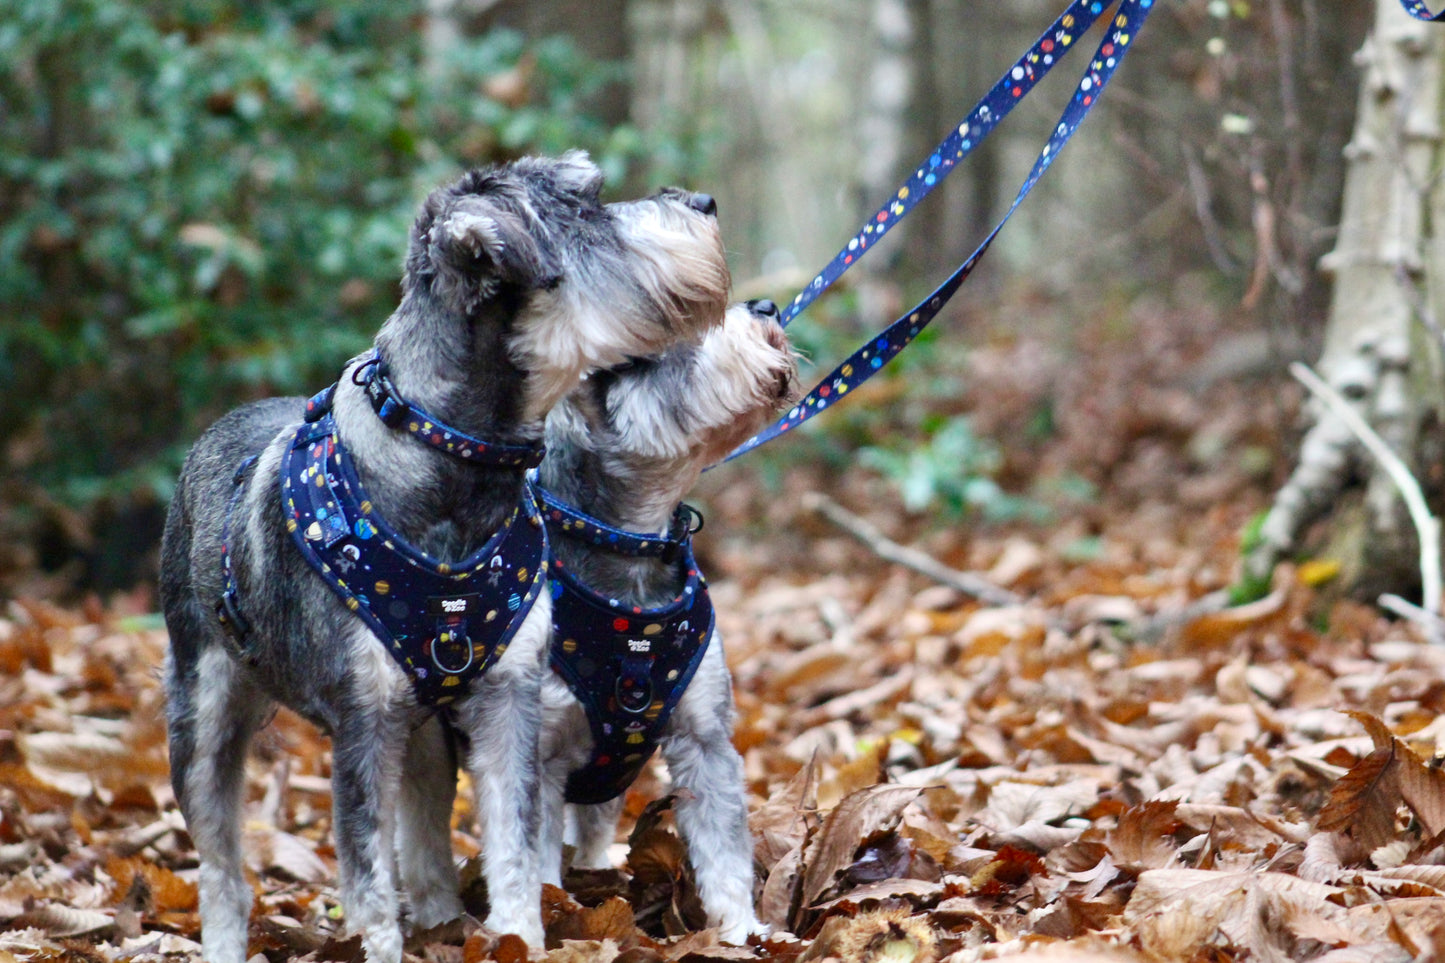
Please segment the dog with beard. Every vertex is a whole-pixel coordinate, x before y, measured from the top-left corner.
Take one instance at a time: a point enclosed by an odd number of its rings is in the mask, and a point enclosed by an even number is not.
[[[704,579],[692,555],[691,536],[701,517],[681,501],[702,473],[765,425],[797,396],[797,364],[771,301],[755,301],[730,307],[723,324],[697,345],[681,345],[661,355],[593,374],[550,413],[546,427],[547,452],[537,476],[553,553],[549,587],[553,602],[552,676],[544,682],[539,862],[544,881],[560,885],[566,815],[575,844],[574,866],[606,868],[624,792],[659,747],[677,796],[675,815],[694,871],[702,906],[724,940],[742,944],[750,932],[761,932],[753,907],[753,850],[748,828],[741,759],[731,743],[734,713],[731,680]]]
[[[336,385],[311,400],[288,397],[249,404],[219,419],[190,450],[167,520],[162,551],[161,598],[171,641],[165,670],[172,782],[198,854],[203,956],[212,963],[243,963],[253,891],[242,872],[241,825],[246,747],[278,702],[323,728],[332,740],[333,827],[343,908],[370,961],[401,960],[403,905],[412,927],[429,927],[461,914],[445,813],[439,823],[434,798],[454,798],[458,745],[476,792],[489,900],[488,927],[541,947],[540,882],[535,856],[540,700],[551,628],[545,531],[525,473],[540,460],[546,414],[586,373],[701,336],[725,311],[729,277],[711,198],[673,190],[628,203],[600,203],[601,172],[583,153],[528,159],[469,173],[427,197],[411,230],[400,302],[366,354],[349,361]],[[447,740],[442,726],[419,723],[443,713],[462,738]]]

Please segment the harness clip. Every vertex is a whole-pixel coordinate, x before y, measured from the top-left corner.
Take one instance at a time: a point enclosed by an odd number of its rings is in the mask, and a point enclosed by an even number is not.
[[[410,407],[398,401],[399,395],[385,368],[384,363],[379,362],[368,367],[363,383],[365,392],[376,414],[389,428],[396,428],[408,415]]]

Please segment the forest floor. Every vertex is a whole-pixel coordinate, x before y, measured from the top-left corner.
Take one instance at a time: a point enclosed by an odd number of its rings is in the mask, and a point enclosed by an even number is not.
[[[684,855],[664,808],[665,780],[649,772],[629,793],[615,872],[576,874],[546,896],[549,960],[588,963],[676,960],[887,960],[1392,961],[1445,959],[1445,775],[1434,753],[1445,740],[1445,654],[1371,607],[1333,598],[1328,560],[1282,567],[1265,599],[1219,612],[1198,605],[1237,577],[1239,535],[1287,472],[1301,392],[1277,375],[1250,373],[1250,340],[1202,309],[1137,304],[1121,318],[1084,319],[1071,335],[1033,338],[997,332],[1051,328],[1031,308],[974,334],[956,396],[926,398],[930,417],[969,412],[976,434],[999,441],[1001,485],[1051,506],[1053,519],[999,522],[904,510],[892,484],[866,468],[827,461],[828,435],[782,440],[774,460],[720,470],[701,487],[709,528],[699,539],[736,680],[737,744],[745,759],[758,870],[759,914],[774,934],[744,948],[723,946],[702,924]],[[195,856],[168,785],[159,673],[166,640],[148,591],[72,607],[22,598],[0,613],[0,960],[181,960],[199,955]],[[263,733],[250,760],[245,852],[257,895],[251,950],[270,959],[359,960],[336,897],[326,739],[283,710]],[[888,562],[837,523],[860,520],[951,568],[976,573],[1015,597],[988,603]],[[523,960],[523,950],[470,922],[412,940],[415,960]],[[849,404],[897,412],[891,426],[906,449],[921,376],[871,386]],[[453,833],[469,910],[481,914],[473,820],[463,791]]]

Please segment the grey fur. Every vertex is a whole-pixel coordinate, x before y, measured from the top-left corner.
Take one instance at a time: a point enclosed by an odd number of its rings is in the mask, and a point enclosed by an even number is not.
[[[704,470],[756,432],[797,394],[797,363],[772,312],[738,304],[700,344],[680,346],[655,359],[637,361],[620,371],[595,374],[556,408],[546,422],[548,453],[539,470],[542,485],[577,508],[615,526],[634,531],[666,533],[674,509]],[[753,910],[752,846],[748,831],[741,759],[731,745],[734,711],[730,679],[719,633],[715,632],[699,668],[667,724],[660,747],[679,797],[675,810],[709,918],[727,941],[739,943],[761,929]],[[568,775],[587,761],[593,743],[581,706],[554,673],[543,684],[542,803],[539,861],[545,882],[560,880],[563,834],[563,789]],[[682,589],[682,573],[660,559],[627,557],[560,535],[552,539],[553,554],[596,592],[647,608],[666,604]],[[574,825],[577,866],[606,867],[620,806],[616,801],[598,806],[567,807]]]
[[[280,457],[303,413],[303,398],[249,404],[223,417],[197,442],[187,459],[167,521],[162,553],[161,597],[171,638],[166,674],[173,785],[199,852],[204,955],[213,963],[242,963],[252,894],[241,874],[239,831],[244,751],[274,699],[291,707],[332,735],[334,819],[342,898],[350,929],[361,932],[368,959],[393,963],[401,957],[399,883],[413,888],[412,912],[425,925],[460,911],[447,841],[417,853],[412,844],[443,826],[455,788],[449,748],[426,731],[411,735],[427,714],[380,642],[305,563],[287,535],[278,478]],[[729,281],[716,222],[675,191],[627,204],[599,204],[600,173],[583,153],[529,159],[470,174],[428,196],[411,231],[401,302],[376,337],[400,393],[464,432],[513,444],[541,438],[545,413],[589,370],[699,336],[723,308]],[[466,760],[482,812],[492,927],[541,946],[539,883],[531,845],[536,825],[538,697],[544,670],[551,603],[542,598],[495,667],[456,704],[456,721],[471,743]],[[515,506],[524,486],[522,471],[462,464],[382,425],[351,378],[352,359],[333,403],[337,424],[378,513],[414,545],[436,559],[462,559],[483,544]],[[237,465],[247,456],[260,456],[243,480],[232,523],[231,555],[249,633],[243,665],[213,613],[222,589],[220,541]],[[674,255],[658,256],[661,237]]]

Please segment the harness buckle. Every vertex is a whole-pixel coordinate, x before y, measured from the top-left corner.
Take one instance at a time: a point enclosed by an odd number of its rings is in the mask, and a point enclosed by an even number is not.
[[[396,428],[408,415],[410,407],[398,401],[399,395],[389,376],[384,362],[377,362],[368,366],[362,382],[365,392],[376,414],[390,428]]]
[[[669,529],[667,544],[659,556],[665,564],[672,564],[679,558],[683,546],[692,535],[702,530],[704,526],[703,514],[689,504],[681,503],[675,512]]]

